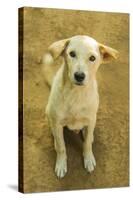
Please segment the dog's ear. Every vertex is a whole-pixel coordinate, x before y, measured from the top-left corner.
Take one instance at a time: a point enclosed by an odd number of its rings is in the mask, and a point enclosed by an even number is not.
[[[61,57],[61,55],[67,46],[70,40],[69,38],[67,39],[60,40],[56,42],[55,42],[49,46],[48,50],[43,59],[43,63],[48,64],[52,64],[60,55]]]
[[[99,49],[102,59],[102,63],[107,63],[114,59],[117,59],[119,55],[118,51],[110,47],[106,46],[102,44],[99,44]]]
[[[48,50],[51,54],[54,60],[58,58],[62,53],[64,51],[70,40],[71,39],[66,39],[62,40],[55,42],[49,46],[51,47],[48,48]]]

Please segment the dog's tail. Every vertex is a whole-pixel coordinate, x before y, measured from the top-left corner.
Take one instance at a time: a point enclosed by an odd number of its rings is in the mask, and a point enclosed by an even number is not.
[[[42,59],[42,63],[46,65],[52,65],[54,62],[54,60],[51,54],[50,53],[46,53],[43,57]]]
[[[50,53],[46,53],[42,58],[40,62],[41,62],[42,66],[43,73],[45,82],[47,83],[50,88],[51,88],[53,81],[54,78],[57,71],[58,70],[54,60],[51,54]]]

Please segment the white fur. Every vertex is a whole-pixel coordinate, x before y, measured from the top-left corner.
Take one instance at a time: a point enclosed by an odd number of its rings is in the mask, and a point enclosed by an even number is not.
[[[96,72],[100,64],[105,61],[106,58],[113,57],[112,52],[107,52],[108,47],[102,45],[102,53],[100,50],[101,45],[92,38],[85,36],[76,36],[55,43],[51,45],[49,55],[53,55],[53,60],[55,55],[56,58],[62,54],[64,61],[54,77],[53,77],[51,82],[53,82],[48,102],[46,109],[46,112],[51,130],[54,137],[55,148],[57,155],[55,170],[56,173],[59,178],[63,178],[67,171],[67,160],[66,149],[64,140],[63,135],[63,127],[66,126],[70,129],[75,130],[79,130],[84,129],[84,138],[83,149],[84,165],[85,169],[89,172],[93,172],[96,162],[92,150],[93,136],[93,132],[95,127],[96,121],[96,116],[98,108],[99,102],[99,97],[97,87]],[[85,73],[85,79],[82,85],[77,85],[73,75],[77,71],[81,71]],[[70,51],[76,51],[76,58],[72,58],[70,55]],[[92,62],[88,59],[92,55],[96,56],[96,61]],[[110,51],[117,52],[113,49],[109,48]]]

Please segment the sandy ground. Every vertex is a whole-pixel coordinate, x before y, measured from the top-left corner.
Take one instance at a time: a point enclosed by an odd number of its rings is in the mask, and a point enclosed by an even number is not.
[[[115,187],[128,186],[129,182],[129,162],[128,153],[129,137],[128,133],[129,129],[128,125],[129,109],[128,101],[129,95],[128,86],[129,82],[128,77],[129,73],[128,58],[128,14],[120,14],[93,12],[71,11],[44,9],[26,8],[24,12],[24,76],[23,82],[24,86],[23,90],[24,94],[23,100],[24,112],[23,132],[24,150],[24,192],[33,192],[54,191],[80,189]],[[54,149],[52,136],[49,131],[48,125],[45,119],[45,108],[49,94],[49,90],[42,75],[41,66],[37,61],[43,54],[47,48],[52,42],[79,34],[90,35],[102,43],[117,49],[120,53],[120,60],[101,66],[97,74],[100,97],[100,104],[95,131],[94,133],[95,137],[93,148],[97,163],[97,167],[92,174],[88,174],[83,167],[82,152],[82,141],[79,135],[66,131],[64,132],[67,149],[68,159],[68,173],[62,180],[58,180],[54,172],[54,167],[56,155]]]

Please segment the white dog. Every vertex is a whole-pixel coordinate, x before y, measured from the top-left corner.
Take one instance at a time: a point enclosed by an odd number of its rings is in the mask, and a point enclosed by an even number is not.
[[[95,127],[96,121],[96,116],[98,108],[99,102],[99,97],[97,88],[96,73],[101,63],[105,63],[109,61],[118,57],[118,53],[116,50],[101,44],[92,38],[87,36],[74,36],[74,37],[58,41],[54,43],[48,48],[48,52],[44,58],[45,64],[45,76],[48,82],[52,81],[52,86],[48,102],[46,109],[46,113],[49,122],[50,128],[54,137],[54,142],[55,148],[57,155],[56,161],[55,170],[57,177],[62,178],[66,174],[67,170],[67,158],[65,144],[63,134],[63,127],[67,126],[68,128],[77,132],[81,130],[83,131],[84,140],[83,145],[83,151],[84,165],[85,169],[89,172],[93,171],[96,164],[92,149],[93,137],[93,132]],[[51,64],[60,56],[64,57],[63,58],[63,63],[55,74],[53,79],[49,80],[48,70],[52,70]]]

